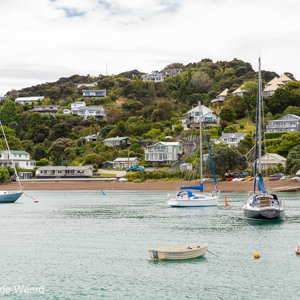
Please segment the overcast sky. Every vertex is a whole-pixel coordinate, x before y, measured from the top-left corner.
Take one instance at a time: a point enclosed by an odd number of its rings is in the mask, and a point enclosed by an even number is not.
[[[262,56],[262,69],[276,72],[280,75],[284,72],[291,72],[299,81],[300,77],[300,0],[138,0],[0,0],[0,95],[12,89],[18,89],[46,82],[51,82],[75,74],[96,76],[100,74],[117,74],[124,71],[135,69],[145,72],[163,69],[166,65],[175,62],[187,63],[199,61],[204,58],[210,58],[214,61],[237,58],[251,63],[254,69],[257,70],[257,58]]]

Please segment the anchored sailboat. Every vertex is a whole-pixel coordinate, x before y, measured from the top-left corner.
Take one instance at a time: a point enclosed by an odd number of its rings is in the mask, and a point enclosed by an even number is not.
[[[201,105],[201,102],[199,102],[199,117],[200,139],[200,186],[188,186],[180,187],[180,190],[175,197],[172,198],[168,197],[167,204],[171,206],[178,207],[182,207],[195,206],[199,207],[210,206],[215,206],[218,204],[219,196],[219,192],[215,174],[209,144],[209,142],[206,130],[204,118]],[[201,115],[203,121],[207,142],[209,153],[212,170],[216,189],[216,191],[205,193],[203,193],[203,169],[202,140],[201,119]]]
[[[262,137],[261,110],[262,105],[261,96],[261,61],[259,57],[258,87],[257,105],[256,128],[255,158],[254,175],[254,181],[253,192],[249,195],[243,207],[244,211],[244,215],[245,219],[249,220],[260,221],[280,221],[284,220],[284,208],[282,204],[277,195],[273,193],[269,194],[267,190],[265,189],[262,175],[261,174],[262,169],[261,162],[262,147],[261,146]],[[256,190],[257,165],[257,164],[258,162],[258,193]]]
[[[12,156],[9,157],[11,157],[12,165],[13,168],[15,173],[16,179],[17,183],[18,181],[19,187],[20,189],[16,191],[0,191],[0,203],[11,203],[17,201],[23,193],[23,189],[16,169],[15,164],[12,158]],[[3,134],[9,154],[10,152],[11,154],[10,149],[7,140],[2,124],[1,120],[0,123]]]

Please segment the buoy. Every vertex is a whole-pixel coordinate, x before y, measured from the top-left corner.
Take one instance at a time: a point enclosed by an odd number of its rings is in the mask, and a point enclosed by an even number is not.
[[[258,253],[254,253],[254,258],[256,259],[260,258],[260,255]]]
[[[39,201],[38,200],[34,200],[34,203],[38,203]]]
[[[299,243],[296,247],[295,251],[296,255],[300,255],[300,245]]]
[[[225,206],[229,206],[229,202],[228,204],[226,196],[224,193],[225,202]]]

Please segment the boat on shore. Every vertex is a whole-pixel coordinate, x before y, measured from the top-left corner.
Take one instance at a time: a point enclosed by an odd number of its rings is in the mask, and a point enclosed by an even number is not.
[[[159,260],[164,260],[162,259],[169,260],[189,259],[194,258],[201,257],[205,256],[207,249],[208,244],[204,243],[202,244],[183,246],[172,247],[162,248],[158,248],[148,249],[149,254],[152,259]]]
[[[11,156],[12,167],[15,173],[15,178],[19,185],[19,190],[13,191],[14,190],[10,191],[1,190],[0,193],[0,203],[12,203],[16,201],[20,198],[23,193],[23,188],[20,182],[20,180],[16,169],[15,164]],[[6,144],[8,151],[11,154],[10,150],[5,133],[1,120],[0,119],[0,123],[3,134]]]
[[[246,220],[255,221],[283,221],[285,217],[283,204],[275,193],[268,193],[268,192],[264,185],[262,174],[262,166],[261,162],[262,152],[262,129],[261,118],[262,120],[261,111],[262,104],[261,93],[261,62],[259,57],[258,87],[257,104],[256,127],[255,155],[254,174],[254,179],[253,192],[248,194],[248,198],[244,204],[243,208],[244,212],[244,216]],[[257,168],[258,170],[258,180],[256,179],[257,175]],[[256,190],[256,183],[258,187],[258,193]]]

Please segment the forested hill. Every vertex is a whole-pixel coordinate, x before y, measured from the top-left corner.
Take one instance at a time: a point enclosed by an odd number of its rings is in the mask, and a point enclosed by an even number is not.
[[[75,75],[65,78],[61,78],[55,82],[41,84],[19,90],[13,90],[8,93],[6,99],[1,100],[0,118],[7,129],[12,149],[28,151],[35,160],[51,160],[59,165],[62,156],[67,164],[92,163],[100,166],[104,160],[112,160],[119,156],[128,155],[120,150],[109,149],[100,142],[95,144],[85,143],[84,135],[99,133],[101,138],[105,138],[117,136],[128,136],[131,140],[131,153],[144,153],[137,141],[144,140],[155,142],[162,140],[167,136],[179,136],[183,131],[180,119],[183,115],[200,101],[205,105],[214,109],[214,113],[221,117],[221,124],[209,133],[213,137],[219,137],[222,131],[226,128],[227,132],[241,130],[251,133],[251,128],[246,127],[236,127],[237,124],[245,125],[254,121],[257,84],[257,75],[250,63],[239,60],[213,62],[211,59],[204,59],[199,62],[185,65],[178,63],[168,65],[163,69],[178,68],[182,69],[182,73],[165,78],[163,82],[146,82],[142,80],[143,73],[137,70],[133,70],[112,76],[106,76],[100,75],[96,77]],[[292,81],[277,90],[273,96],[265,100],[264,112],[269,120],[279,117],[286,113],[291,113],[299,115],[300,91],[300,84],[296,81]],[[101,105],[105,108],[107,119],[98,121],[88,117],[86,121],[76,115],[63,114],[61,109],[70,108],[71,103],[84,100],[88,106]],[[48,105],[55,104],[59,105],[60,109],[55,115],[32,113],[31,109],[38,105]],[[14,100],[18,97],[28,96],[44,96],[43,100],[38,101],[32,105],[15,105]],[[82,89],[105,89],[107,97],[102,98],[88,98],[82,96]],[[221,105],[212,105],[211,101],[217,97],[224,89],[229,89],[225,102]],[[272,71],[262,70],[262,77],[264,84],[279,75]],[[246,93],[241,97],[230,94],[241,86]],[[239,150],[244,155],[251,147],[252,141]],[[290,79],[295,80],[293,74],[285,73]],[[93,86],[80,86],[80,84],[93,84]]]

